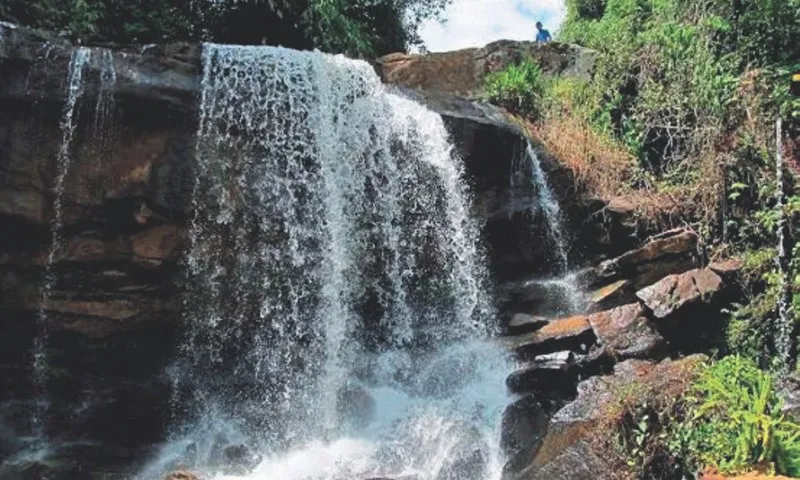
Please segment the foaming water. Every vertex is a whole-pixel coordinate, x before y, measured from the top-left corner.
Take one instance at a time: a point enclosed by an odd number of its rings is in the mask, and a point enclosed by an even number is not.
[[[509,399],[505,392],[504,380],[509,372],[506,358],[499,356],[495,346],[488,343],[457,344],[429,360],[429,367],[420,371],[409,383],[394,379],[409,373],[403,364],[384,370],[385,377],[379,378],[371,385],[359,386],[370,401],[369,406],[349,413],[364,425],[329,441],[314,440],[298,448],[270,456],[251,472],[242,476],[218,475],[218,479],[257,480],[279,478],[289,480],[325,480],[381,478],[410,478],[422,480],[467,480],[500,479],[504,459],[498,448],[500,417]],[[397,358],[377,358],[378,362],[393,363]]]
[[[576,272],[571,272],[564,275],[548,278],[528,280],[523,284],[526,288],[541,291],[540,296],[548,299],[547,305],[540,307],[540,314],[552,317],[556,317],[569,315],[585,311],[588,305],[588,301],[586,293],[580,286]]]
[[[151,479],[181,464],[217,478],[347,479],[405,475],[425,480],[481,480],[498,477],[502,463],[497,429],[506,399],[505,376],[511,370],[504,352],[488,341],[494,316],[485,292],[486,276],[476,227],[469,215],[470,196],[463,180],[463,172],[440,116],[411,101],[387,92],[370,65],[336,56],[278,48],[206,45],[197,149],[198,165],[187,265],[188,274],[184,310],[187,333],[173,371],[175,426],[170,444],[140,476]]]

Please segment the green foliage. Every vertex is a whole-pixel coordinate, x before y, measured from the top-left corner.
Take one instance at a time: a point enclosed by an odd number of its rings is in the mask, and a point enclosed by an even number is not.
[[[574,114],[601,135],[611,138],[639,159],[639,171],[632,183],[693,202],[702,201],[703,207],[684,220],[697,223],[695,229],[706,232],[711,244],[724,243],[728,251],[742,255],[767,248],[774,252],[778,215],[775,205],[775,117],[782,116],[789,137],[800,138],[800,100],[788,93],[789,74],[800,69],[800,0],[750,0],[718,2],[699,0],[567,0],[567,16],[558,40],[581,44],[599,51],[593,82],[578,88],[559,79],[547,94],[550,115]],[[748,275],[743,285],[749,300],[733,309],[728,330],[728,349],[767,365],[771,352],[772,334],[781,281],[772,255],[757,275]],[[785,212],[791,225],[797,225],[796,200],[795,185],[789,185],[789,205]],[[792,263],[790,280],[796,297],[800,291],[800,261]],[[800,311],[800,297],[791,314]]]
[[[739,118],[740,96],[737,90],[741,75],[752,68],[779,65],[800,58],[800,0],[752,2],[735,2],[736,8],[725,2],[704,2],[697,0],[609,0],[605,1],[567,0],[568,16],[559,36],[560,40],[576,43],[598,50],[600,55],[593,87],[593,110],[586,116],[598,129],[618,138],[643,160],[643,165],[660,173],[676,169],[682,179],[697,157],[714,149],[719,137],[730,130],[731,121]],[[785,95],[785,78],[774,75],[760,78]],[[765,106],[775,113],[777,102]],[[783,98],[784,111],[789,109],[788,98]]]
[[[197,0],[180,2],[168,0],[5,0],[0,3],[0,19],[40,28],[62,31],[73,37],[91,41],[101,41],[146,43],[180,40],[202,40],[229,43],[259,44],[263,42],[297,48],[319,48],[326,51],[347,53],[356,56],[370,56],[403,50],[420,42],[418,28],[424,20],[438,16],[451,0]]]
[[[671,434],[669,442],[674,453],[694,469],[711,466],[717,468],[723,473],[742,473],[764,465],[771,465],[777,473],[795,476],[800,474],[800,426],[786,419],[781,412],[782,402],[775,390],[774,379],[771,375],[761,370],[751,361],[739,356],[730,356],[705,369],[696,383],[688,400],[688,414],[685,421],[677,425]]]
[[[495,104],[503,107],[514,113],[535,118],[539,116],[544,88],[544,82],[540,66],[529,58],[520,63],[510,65],[503,70],[492,73],[486,77],[484,89],[487,100]]]

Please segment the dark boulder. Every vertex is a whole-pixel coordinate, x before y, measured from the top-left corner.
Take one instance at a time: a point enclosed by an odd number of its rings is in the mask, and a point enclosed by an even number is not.
[[[507,326],[507,332],[512,335],[528,333],[538,330],[545,326],[548,322],[547,318],[522,313],[518,313],[513,315]]]
[[[546,432],[549,417],[543,408],[533,395],[527,395],[508,406],[503,414],[502,427],[501,448],[508,459],[503,471],[506,475],[520,471],[526,467],[532,459],[532,453],[536,451]]]
[[[573,352],[566,351],[553,354],[537,356],[530,362],[525,363],[508,377],[506,383],[510,390],[515,393],[533,393],[548,406],[558,405],[566,399],[574,397],[579,373],[578,360]]]

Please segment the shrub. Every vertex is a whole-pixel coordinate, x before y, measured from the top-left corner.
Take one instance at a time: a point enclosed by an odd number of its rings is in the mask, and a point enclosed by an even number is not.
[[[570,4],[570,9],[574,9],[580,17],[590,19],[596,19],[602,17],[606,7],[606,0],[569,0],[567,4]]]
[[[500,71],[491,73],[486,77],[484,89],[487,100],[516,114],[527,116],[531,118],[538,118],[541,112],[541,101],[544,88],[544,82],[541,69],[538,64],[529,59],[527,59],[518,64],[513,64]]]
[[[710,366],[701,373],[688,400],[689,412],[685,421],[677,426],[671,436],[672,451],[693,468],[714,467],[724,474],[744,473],[759,467],[767,466],[778,473],[793,476],[800,474],[800,425],[786,419],[781,412],[782,402],[775,390],[774,379],[770,374],[760,370],[754,362],[739,356],[730,356]]]

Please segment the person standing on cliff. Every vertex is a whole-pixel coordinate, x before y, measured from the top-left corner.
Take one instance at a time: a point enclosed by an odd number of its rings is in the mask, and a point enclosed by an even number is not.
[[[542,22],[536,22],[536,28],[538,32],[536,36],[536,42],[540,44],[545,44],[553,40],[549,31],[543,28]]]

